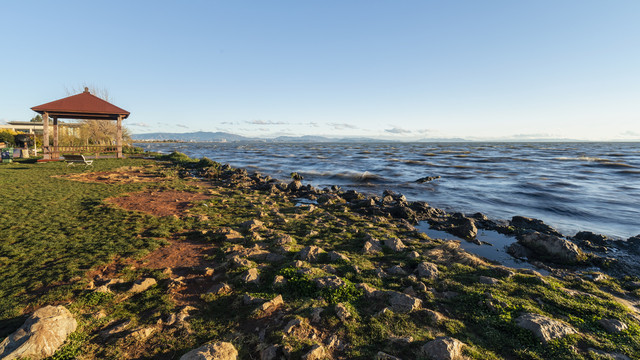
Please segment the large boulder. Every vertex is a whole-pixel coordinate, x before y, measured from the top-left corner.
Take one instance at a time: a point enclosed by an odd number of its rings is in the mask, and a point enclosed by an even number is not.
[[[436,279],[439,275],[439,271],[436,265],[432,263],[428,262],[423,262],[418,265],[418,266],[416,270],[417,273],[420,278],[424,278],[427,279],[432,280]]]
[[[547,256],[554,260],[558,260],[562,262],[567,262],[575,263],[583,260],[587,257],[575,244],[563,238],[553,235],[546,234],[535,231],[520,235],[518,238],[518,242],[529,249],[540,255]]]
[[[530,331],[545,344],[554,339],[563,337],[563,336],[576,333],[576,331],[570,326],[561,322],[539,314],[525,313],[516,319],[516,324],[520,327]]]
[[[421,308],[422,302],[420,299],[404,293],[394,292],[389,299],[389,303],[393,311],[401,313],[407,313]]]
[[[439,337],[425,344],[421,349],[422,354],[433,360],[454,360],[463,359],[462,349],[465,344],[454,338],[448,337]]]
[[[218,342],[213,344],[207,344],[200,347],[192,350],[182,356],[179,360],[237,360],[238,353],[233,344],[226,342]]]
[[[24,358],[35,360],[43,359],[53,355],[58,348],[62,345],[69,335],[76,330],[77,323],[72,314],[63,306],[46,306],[35,311],[18,330],[11,334],[0,343],[0,359],[8,360]]]

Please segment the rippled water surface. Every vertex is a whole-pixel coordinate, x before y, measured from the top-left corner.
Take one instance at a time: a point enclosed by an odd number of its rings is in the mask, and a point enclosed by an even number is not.
[[[615,237],[626,238],[640,233],[640,143],[282,143],[238,142],[234,143],[145,143],[135,144],[149,150],[165,152],[180,151],[192,157],[207,157],[220,162],[260,172],[276,178],[287,179],[292,171],[304,175],[305,182],[321,187],[336,185],[378,195],[386,188],[403,193],[411,200],[423,200],[434,206],[448,210],[468,213],[481,212],[494,219],[508,219],[517,214],[541,219],[567,234],[587,230]],[[442,176],[439,180],[418,184],[416,180],[428,176]]]

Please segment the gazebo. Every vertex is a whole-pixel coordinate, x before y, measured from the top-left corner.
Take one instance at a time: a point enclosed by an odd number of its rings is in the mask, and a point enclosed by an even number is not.
[[[50,159],[55,160],[60,158],[60,148],[58,144],[58,119],[82,119],[100,121],[117,121],[116,148],[116,158],[122,158],[122,120],[127,118],[131,113],[91,94],[86,86],[84,92],[51,102],[30,108],[43,116],[43,143],[44,159]],[[98,153],[105,146],[83,146],[81,147],[65,147],[61,150],[71,152],[79,152],[91,150],[97,150]],[[53,118],[53,148],[50,147],[49,140],[49,117]]]

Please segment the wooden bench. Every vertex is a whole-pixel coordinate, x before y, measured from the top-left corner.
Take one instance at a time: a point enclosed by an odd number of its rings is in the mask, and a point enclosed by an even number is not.
[[[93,160],[89,160],[85,159],[84,155],[64,155],[64,159],[68,166],[73,165],[76,163],[81,163],[85,165],[86,166],[92,166]]]

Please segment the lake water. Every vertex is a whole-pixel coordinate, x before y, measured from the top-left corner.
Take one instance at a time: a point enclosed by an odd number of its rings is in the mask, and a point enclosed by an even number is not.
[[[320,187],[335,185],[377,195],[388,189],[403,193],[410,200],[421,200],[439,208],[467,213],[481,212],[494,219],[509,219],[516,214],[541,219],[569,236],[583,229],[617,238],[625,238],[640,234],[640,143],[290,143],[234,142],[230,143],[136,143],[147,150],[165,152],[180,151],[192,157],[207,157],[213,160],[285,180],[292,171],[304,175],[304,181]],[[420,184],[416,180],[428,176],[441,176],[436,180]]]

